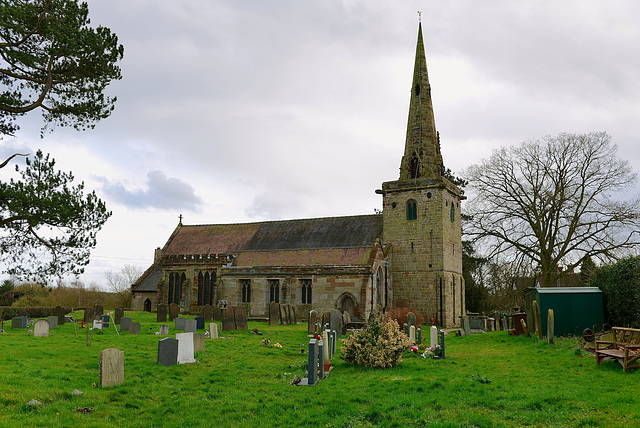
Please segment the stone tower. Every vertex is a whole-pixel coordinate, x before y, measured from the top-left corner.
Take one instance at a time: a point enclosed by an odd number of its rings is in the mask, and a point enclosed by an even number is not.
[[[436,130],[422,34],[421,23],[419,27],[404,153],[401,163],[399,180],[382,183],[382,189],[376,192],[383,194],[383,242],[390,247],[389,273],[392,285],[391,305],[395,307],[409,307],[422,313],[427,321],[434,313],[439,325],[449,327],[457,325],[464,310],[464,281],[462,275],[462,260],[460,203],[461,197],[459,188],[443,176],[444,170],[440,149],[439,134]]]

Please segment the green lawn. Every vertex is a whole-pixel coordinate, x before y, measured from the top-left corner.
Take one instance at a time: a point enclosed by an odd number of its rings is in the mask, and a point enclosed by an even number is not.
[[[504,331],[466,337],[446,336],[446,360],[434,361],[407,354],[397,368],[382,370],[350,366],[334,357],[331,375],[315,386],[294,387],[288,383],[296,373],[303,377],[307,358],[300,351],[308,348],[306,325],[270,327],[263,323],[249,323],[249,329],[258,328],[265,335],[257,336],[248,331],[235,331],[224,335],[229,339],[206,340],[206,353],[196,353],[197,363],[165,367],[157,364],[157,341],[163,337],[152,334],[159,329],[154,314],[132,312],[127,314],[143,324],[139,337],[125,332],[118,336],[112,328],[94,336],[90,348],[85,345],[85,329],[79,329],[76,337],[72,323],[53,329],[48,339],[27,336],[27,330],[13,330],[5,324],[5,333],[0,335],[0,427],[43,426],[217,426],[303,426],[307,427],[412,426],[452,427],[457,426],[503,427],[525,426],[640,426],[640,375],[637,370],[625,374],[616,362],[607,362],[596,368],[594,358],[576,348],[578,341],[566,338],[553,345],[532,338],[508,336]],[[111,347],[125,350],[125,385],[108,388],[96,387],[98,380],[99,351]],[[262,346],[264,337],[282,345],[282,349]],[[25,405],[31,398],[43,402],[42,406],[32,408]],[[76,409],[92,407],[92,413],[78,413]],[[74,388],[84,392],[83,396],[70,395]],[[478,377],[489,379],[489,383],[479,382]],[[173,323],[168,323],[174,338]]]

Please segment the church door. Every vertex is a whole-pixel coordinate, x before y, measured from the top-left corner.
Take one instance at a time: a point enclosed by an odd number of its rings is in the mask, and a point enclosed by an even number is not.
[[[144,302],[144,311],[149,312],[151,312],[151,301],[147,298]]]

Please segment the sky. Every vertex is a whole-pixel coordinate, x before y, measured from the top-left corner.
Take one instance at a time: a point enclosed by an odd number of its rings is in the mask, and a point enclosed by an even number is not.
[[[404,0],[400,2],[377,0],[224,0],[88,0],[91,25],[109,27],[126,48],[121,65],[123,79],[110,84],[107,93],[118,98],[115,111],[92,130],[80,132],[60,127],[40,138],[41,119],[35,113],[21,120],[18,135],[0,140],[0,155],[41,149],[54,157],[60,170],[70,171],[103,199],[113,214],[98,236],[98,243],[81,281],[106,288],[106,274],[132,264],[143,270],[151,265],[155,248],[163,246],[183,215],[183,224],[209,224],[367,214],[381,208],[381,196],[374,193],[383,182],[397,180],[404,143],[420,10],[422,25],[436,122],[445,166],[460,176],[465,168],[491,155],[492,150],[549,135],[606,131],[618,146],[618,157],[628,160],[635,171],[640,171],[640,25],[640,3],[635,0],[562,0],[544,1]],[[630,196],[638,196],[638,185]]]

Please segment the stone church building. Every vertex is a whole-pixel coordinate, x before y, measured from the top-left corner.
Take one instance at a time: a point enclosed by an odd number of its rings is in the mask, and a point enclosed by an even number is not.
[[[252,316],[267,316],[269,302],[294,304],[302,315],[312,309],[323,311],[337,308],[362,318],[377,310],[387,311],[395,307],[409,307],[429,318],[435,314],[439,325],[448,327],[456,325],[465,308],[461,237],[460,189],[443,176],[444,169],[440,148],[439,134],[436,130],[421,25],[419,25],[405,145],[398,179],[385,182],[376,192],[383,197],[382,214],[235,224],[185,225],[180,222],[163,247],[157,249],[153,264],[132,286],[134,310],[153,310],[161,303],[178,303],[182,312],[196,312],[205,304],[215,304],[222,298],[232,306],[246,304]]]

